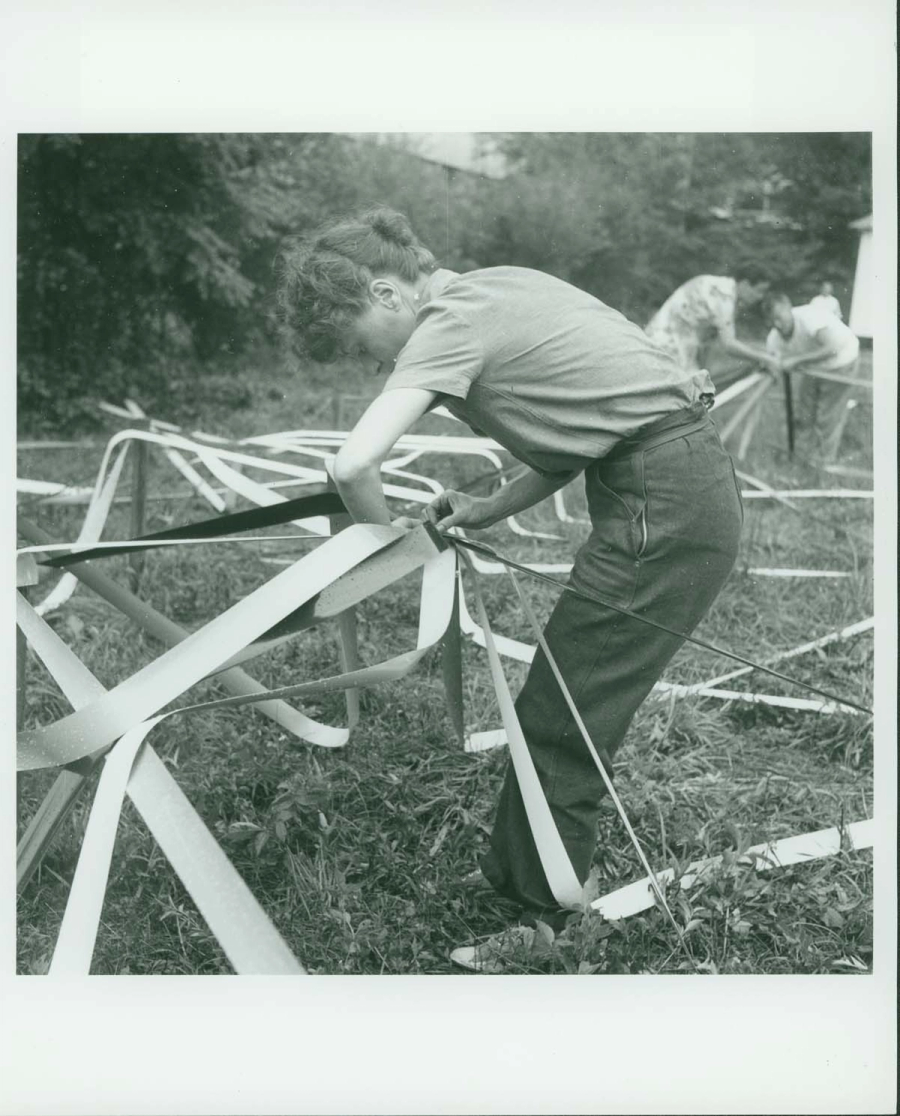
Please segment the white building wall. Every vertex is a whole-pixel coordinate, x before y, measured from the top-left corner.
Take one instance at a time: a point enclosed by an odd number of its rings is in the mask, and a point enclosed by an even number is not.
[[[872,315],[875,302],[875,285],[873,233],[871,229],[861,231],[849,319],[849,326],[857,336],[869,339],[873,337]]]

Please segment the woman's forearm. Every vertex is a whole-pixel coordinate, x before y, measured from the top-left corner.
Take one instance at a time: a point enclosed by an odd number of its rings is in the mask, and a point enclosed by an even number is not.
[[[530,469],[529,471],[510,481],[485,498],[484,509],[490,521],[484,525],[490,525],[533,505],[548,497],[568,483],[577,476],[580,470],[569,473],[544,476]]]
[[[401,388],[382,393],[372,402],[350,433],[334,459],[333,474],[339,492],[350,514],[356,522],[389,524],[391,520],[382,488],[380,467],[395,443],[427,409],[438,393],[425,389]]]

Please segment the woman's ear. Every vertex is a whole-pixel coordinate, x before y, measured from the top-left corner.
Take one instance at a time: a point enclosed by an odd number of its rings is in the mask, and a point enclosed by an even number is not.
[[[390,310],[398,310],[402,304],[400,293],[395,284],[388,279],[379,277],[372,280],[369,286],[369,292],[372,300]]]

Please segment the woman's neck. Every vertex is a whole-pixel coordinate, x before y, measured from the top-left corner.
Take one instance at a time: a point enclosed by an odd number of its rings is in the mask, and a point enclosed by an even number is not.
[[[415,305],[418,309],[423,306],[429,301],[440,293],[455,273],[446,269],[440,268],[433,272],[421,275],[416,281],[415,286],[416,290]]]

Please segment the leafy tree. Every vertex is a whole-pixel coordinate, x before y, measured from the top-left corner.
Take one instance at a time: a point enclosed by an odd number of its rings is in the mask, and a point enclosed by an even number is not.
[[[272,286],[268,268],[275,240],[296,223],[322,215],[347,167],[339,161],[308,156],[301,164],[308,170],[299,183],[290,174],[298,153],[342,147],[338,138],[297,136],[289,144],[275,135],[23,135],[19,151],[18,273],[19,408],[44,413],[46,418],[60,420],[80,396],[133,392],[144,398],[165,387],[178,360],[208,361],[237,350],[261,333],[263,295]]]
[[[446,239],[448,193],[443,171],[407,153],[328,133],[251,135],[29,135],[21,137],[19,152],[18,274],[19,412],[57,426],[76,414],[81,398],[133,394],[148,402],[178,381],[192,388],[254,342],[273,340],[274,311],[272,263],[282,237],[302,231],[337,213],[378,199],[407,209],[426,237],[443,240],[450,264],[464,263],[454,238]]]
[[[858,246],[858,234],[849,227],[851,222],[870,213],[872,208],[871,169],[871,136],[867,133],[817,133],[794,136],[780,135],[773,138],[773,157],[789,183],[782,196],[785,210],[801,224],[798,239],[807,254],[811,272],[805,281],[804,293],[812,295],[821,280],[828,278],[849,297]]]
[[[237,238],[253,234],[252,224],[235,199],[234,173],[251,158],[253,141],[241,137],[138,135],[52,135],[21,137],[19,154],[18,275],[20,404],[60,407],[87,389],[117,391],[161,377],[165,361],[183,349],[209,350],[215,337],[228,337],[224,325],[251,305],[255,287],[242,270]]]
[[[643,322],[676,286],[698,272],[729,273],[742,261],[760,262],[798,298],[811,294],[826,269],[838,282],[851,276],[856,242],[847,224],[870,207],[869,138],[866,134],[580,133],[514,133],[495,136],[515,170],[505,184],[504,197],[487,228],[482,251],[493,262],[513,262],[544,268],[580,285]]]

